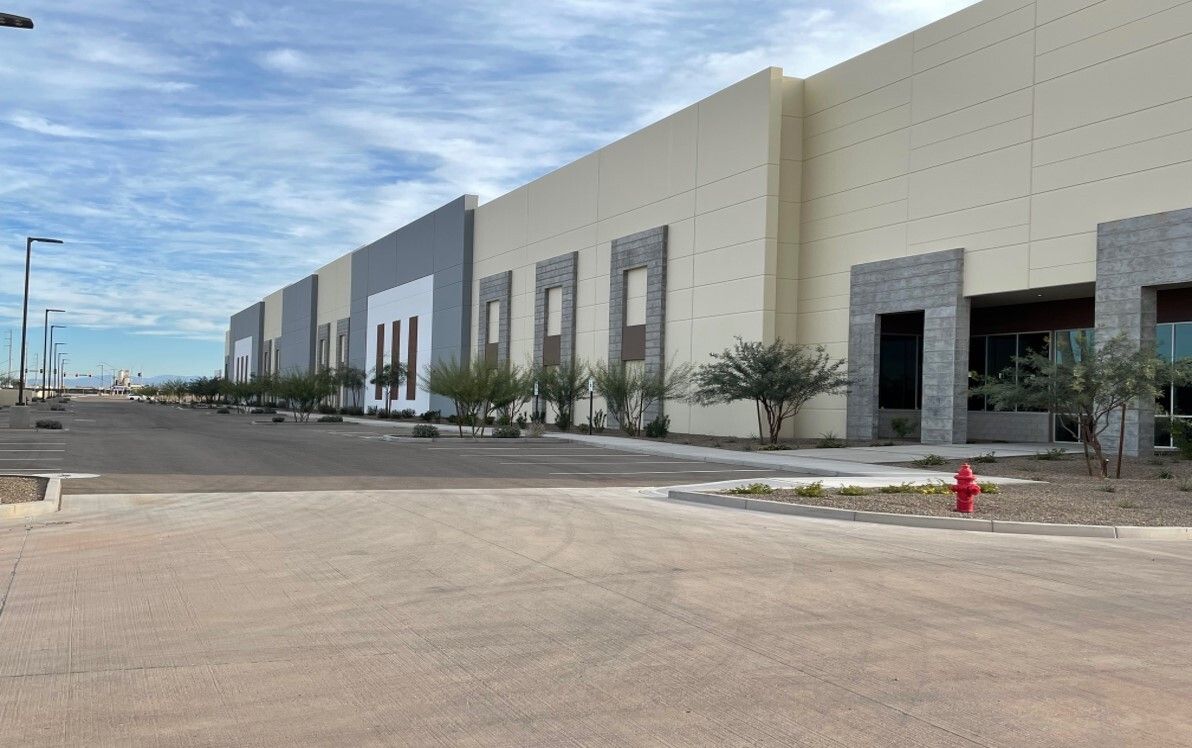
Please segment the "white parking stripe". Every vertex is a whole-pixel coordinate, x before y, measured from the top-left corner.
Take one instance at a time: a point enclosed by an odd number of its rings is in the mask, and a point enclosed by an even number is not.
[[[27,458],[0,458],[0,461],[12,461],[31,462],[54,461],[61,461],[65,458],[56,457],[34,458],[31,457]]]
[[[39,453],[46,452],[65,452],[65,449],[0,449],[0,452],[25,453],[35,452]]]
[[[590,461],[547,461],[535,462],[531,461],[521,462],[502,462],[497,464],[506,465],[539,465],[543,466],[566,465],[591,465],[603,467],[615,467],[615,464],[605,463],[593,463]],[[628,460],[620,464],[638,465],[655,464],[668,465],[707,464],[703,461],[659,460]]]

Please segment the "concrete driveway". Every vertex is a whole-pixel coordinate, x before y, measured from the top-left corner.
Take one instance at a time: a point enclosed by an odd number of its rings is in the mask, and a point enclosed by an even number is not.
[[[553,489],[69,496],[51,522],[0,525],[0,736],[10,745],[628,745],[1186,745],[1192,736],[1192,544],[1028,538],[861,526],[669,504],[640,497],[633,489],[587,488]]]

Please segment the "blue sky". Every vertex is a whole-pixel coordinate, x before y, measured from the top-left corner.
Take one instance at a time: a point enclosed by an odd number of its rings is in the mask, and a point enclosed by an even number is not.
[[[154,374],[210,374],[223,365],[223,331],[230,314],[322,264],[466,192],[486,201],[771,64],[804,77],[968,5],[970,0],[790,0],[743,3],[690,0],[583,0],[428,3],[391,0],[267,3],[158,0],[0,0],[2,10],[35,18],[35,31],[0,29],[0,306],[4,327],[19,341],[24,238],[28,234],[62,238],[63,247],[35,249],[30,308],[30,352],[40,352],[42,308],[61,305],[71,371],[96,369],[100,360]]]

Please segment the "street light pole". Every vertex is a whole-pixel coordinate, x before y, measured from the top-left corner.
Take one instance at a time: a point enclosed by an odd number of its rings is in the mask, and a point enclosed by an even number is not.
[[[21,368],[21,374],[18,395],[18,404],[24,405],[24,392],[26,356],[27,319],[28,303],[28,295],[31,258],[31,246],[35,242],[62,244],[61,240],[33,237],[27,237],[27,244],[24,287],[24,295],[22,323]]]
[[[43,349],[41,361],[42,365],[42,388],[44,392],[46,383],[45,370],[48,359],[48,349],[47,344],[50,332],[48,320],[49,313],[62,313],[66,310],[46,308],[43,323]]]
[[[57,365],[59,360],[60,354],[57,347],[65,344],[62,340],[53,345],[53,362],[55,367],[52,372],[50,378],[50,386],[56,388]]]
[[[66,353],[64,350],[60,355],[58,366],[58,392],[59,396],[63,396],[65,393],[65,385],[64,366],[70,360],[66,357]]]
[[[45,394],[47,390],[47,385],[52,385],[52,376],[50,371],[51,353],[55,351],[53,339],[55,329],[65,328],[65,325],[49,325],[48,330],[48,339],[49,347],[43,356],[42,363],[42,397],[45,398]]]

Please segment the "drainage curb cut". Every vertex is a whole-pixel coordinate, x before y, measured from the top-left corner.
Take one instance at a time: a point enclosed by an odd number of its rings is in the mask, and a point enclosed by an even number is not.
[[[886,513],[797,504],[760,499],[685,491],[669,490],[666,496],[669,500],[812,518],[862,522],[923,528],[959,530],[978,532],[1100,538],[1175,540],[1192,540],[1192,528],[1178,527],[1115,526],[1056,524]]]
[[[14,504],[0,505],[0,519],[17,519],[38,516],[59,511],[61,500],[61,477],[49,477],[43,500]]]

